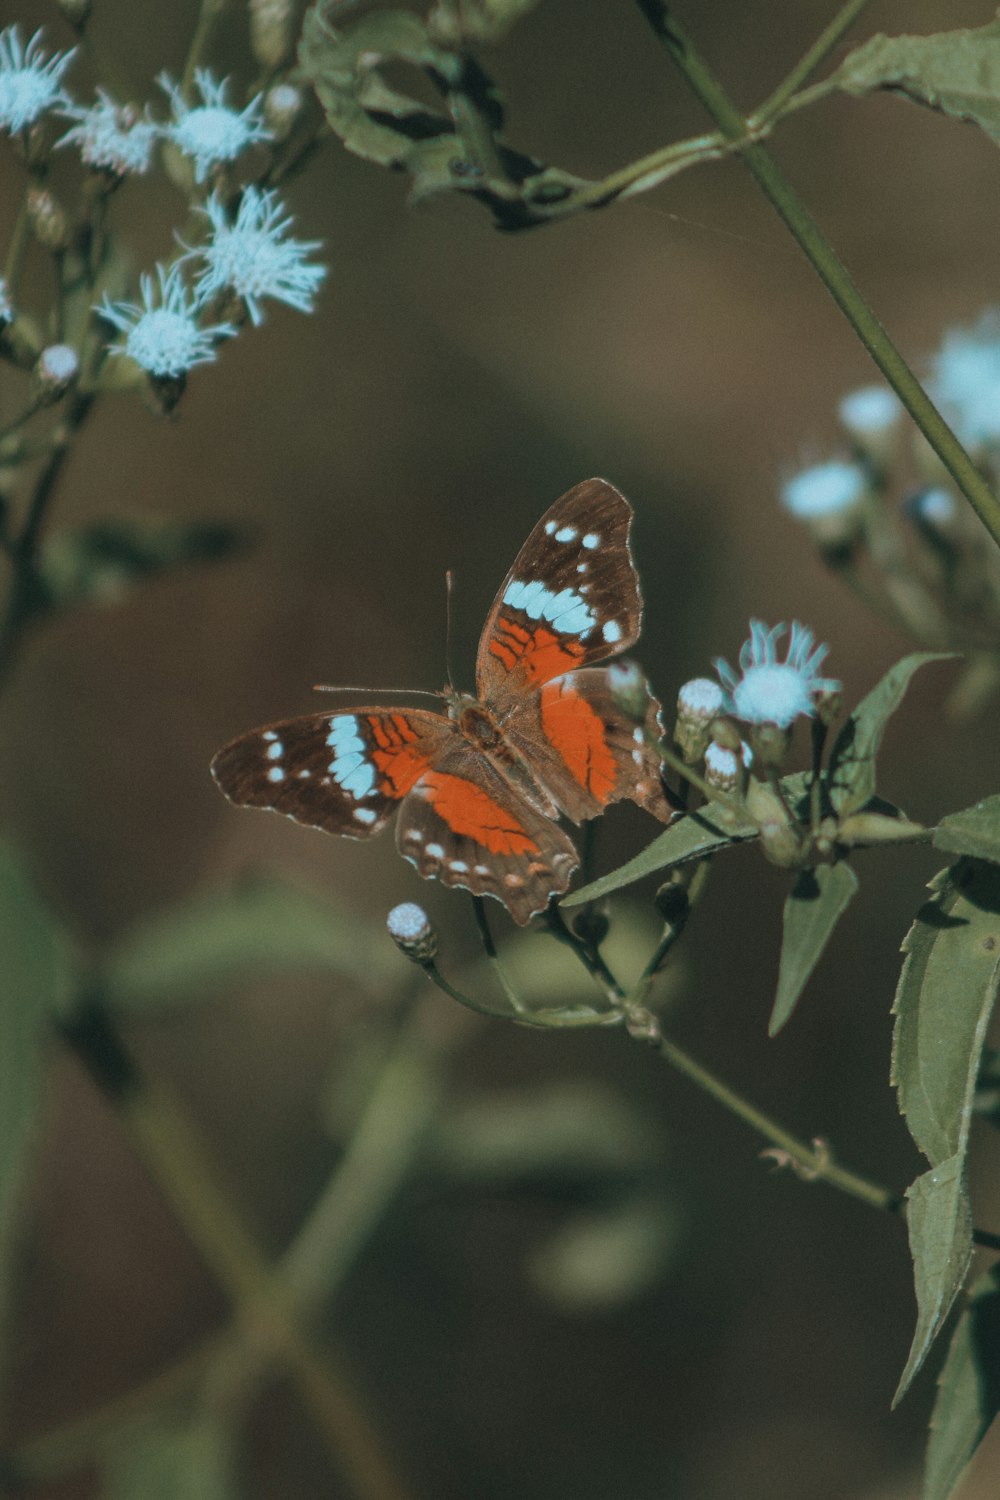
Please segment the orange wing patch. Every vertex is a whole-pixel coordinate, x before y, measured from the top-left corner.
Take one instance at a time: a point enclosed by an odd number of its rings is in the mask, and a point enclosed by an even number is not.
[[[431,764],[430,757],[414,747],[419,737],[403,713],[384,717],[368,717],[366,721],[374,747],[371,751],[371,758],[380,775],[379,791],[395,799],[401,799],[421,777]]]
[[[614,755],[608,743],[602,719],[589,702],[569,684],[556,680],[548,683],[541,691],[541,720],[544,733],[580,786],[603,805],[612,797],[617,781],[617,768]]]
[[[562,638],[541,624],[530,630],[507,616],[501,615],[497,622],[489,647],[490,653],[498,659],[508,673],[520,664],[528,681],[545,680],[562,675],[577,666],[584,653],[583,645],[571,638]]]
[[[427,789],[427,799],[454,835],[470,837],[491,853],[504,856],[539,852],[539,846],[510,812],[474,783],[452,774],[430,771],[423,778],[423,787]]]

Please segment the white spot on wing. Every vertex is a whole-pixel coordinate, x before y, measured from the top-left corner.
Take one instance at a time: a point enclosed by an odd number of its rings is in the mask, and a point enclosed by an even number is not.
[[[275,736],[271,736],[272,741],[269,745],[266,753],[268,760],[280,760],[284,753],[284,744]]]
[[[556,528],[556,523],[552,520],[548,520],[545,525],[545,531],[547,535],[552,535]]]
[[[487,877],[491,875],[491,872],[489,867],[482,864],[476,864],[474,867],[474,873],[481,877]]]
[[[278,734],[274,731],[265,731],[262,736],[265,741],[270,743],[278,740]]]
[[[589,550],[593,550],[598,547],[600,540],[599,534],[591,532],[585,534],[581,540],[583,546]]]
[[[631,752],[633,760],[636,765],[642,765],[644,758],[642,751],[637,748]]]
[[[458,874],[462,874],[467,873],[469,867],[467,863],[460,860],[454,859],[449,862],[449,867],[452,872]]]
[[[622,637],[622,629],[618,622],[614,620],[609,620],[604,623],[602,630],[602,634],[606,642],[613,644],[619,641]]]
[[[582,562],[577,565],[576,572],[583,574],[587,572],[589,567],[588,562]]]
[[[596,624],[596,619],[579,592],[566,588],[555,593],[538,580],[527,582],[515,579],[511,581],[504,593],[503,602],[521,610],[531,618],[551,622],[559,632],[581,636],[588,634]]]
[[[285,772],[281,767],[273,766],[268,771],[268,780],[274,783],[282,782],[285,778]]]
[[[645,738],[643,729],[637,727],[633,731],[633,738],[637,744],[642,744]]]
[[[444,850],[442,846],[436,843],[427,843],[425,850],[426,854],[432,858],[437,859],[443,858],[444,854]]]
[[[353,815],[355,819],[365,825],[371,825],[376,821],[377,813],[372,809],[363,807],[359,807],[354,810]]]
[[[565,525],[555,532],[555,540],[561,543],[566,543],[575,539],[578,533],[576,527]]]

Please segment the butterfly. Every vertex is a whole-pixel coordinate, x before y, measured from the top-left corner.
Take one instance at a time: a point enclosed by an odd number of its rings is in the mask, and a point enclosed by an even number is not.
[[[561,814],[578,824],[603,812],[611,802],[627,797],[666,823],[674,816],[663,793],[659,758],[650,746],[660,735],[659,705],[650,694],[644,724],[637,724],[616,704],[606,660],[631,647],[639,637],[642,606],[638,575],[629,548],[632,506],[614,486],[596,477],[575,486],[554,503],[533,529],[496,595],[481,636],[476,665],[476,696],[445,690],[446,713],[407,708],[360,707],[279,721],[243,735],[220,750],[210,768],[222,792],[235,804],[277,810],[299,823],[355,838],[370,838],[382,830],[398,807],[397,846],[422,876],[500,899],[520,926],[566,889],[579,860],[575,845],[557,822]]]

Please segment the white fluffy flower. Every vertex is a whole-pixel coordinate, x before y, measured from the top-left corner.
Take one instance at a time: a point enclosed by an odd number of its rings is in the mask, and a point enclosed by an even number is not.
[[[180,377],[195,365],[215,361],[215,342],[238,332],[232,324],[219,324],[203,327],[198,322],[199,303],[189,295],[178,264],[167,270],[158,265],[156,279],[145,273],[140,278],[141,304],[122,302],[112,303],[107,296],[96,311],[126,336],[122,342],[110,346],[111,352],[127,355],[151,375],[159,377]]]
[[[68,106],[71,101],[60,85],[62,76],[75,55],[75,50],[46,57],[40,46],[41,30],[35,32],[24,46],[21,42],[18,26],[14,24],[0,31],[0,129],[16,134],[34,123],[43,114],[57,105]]]
[[[98,88],[96,102],[89,107],[73,106],[62,111],[68,118],[78,122],[57,142],[57,146],[78,145],[84,163],[97,169],[104,169],[122,177],[131,173],[142,174],[149,170],[156,141],[161,132],[160,128],[130,105],[118,106],[104,89]]]
[[[864,471],[856,464],[839,460],[832,460],[801,471],[784,485],[781,495],[783,505],[797,519],[805,521],[851,510],[861,499],[867,490],[869,481]]]
[[[932,362],[928,391],[950,418],[960,439],[970,447],[1000,443],[1000,309],[992,309],[984,313],[973,329],[949,330]]]
[[[228,287],[243,298],[255,326],[264,320],[258,300],[268,296],[306,313],[312,312],[318,288],[326,274],[325,266],[305,264],[305,257],[320,247],[319,241],[299,241],[288,236],[293,220],[287,215],[277,193],[250,186],[245,189],[234,221],[230,224],[224,204],[216,192],[209,197],[204,209],[212,225],[212,238],[193,252],[206,264],[195,285],[200,299],[207,300]]]
[[[846,430],[857,438],[863,439],[881,435],[891,430],[902,416],[903,408],[897,396],[888,386],[873,384],[858,389],[844,396],[839,405],[839,416]]]
[[[824,645],[816,645],[812,630],[793,621],[785,661],[778,661],[778,644],[789,628],[782,623],[769,630],[762,622],[750,621],[750,637],[741,648],[738,675],[722,657],[713,664],[726,691],[729,710],[744,721],[759,724],[771,723],[785,729],[800,715],[811,716],[815,710],[813,699],[816,694],[837,692],[840,685],[836,680],[821,678],[818,674],[829,648]]]
[[[203,102],[199,105],[188,105],[180,88],[164,73],[158,80],[169,96],[174,117],[172,122],[162,127],[162,134],[194,161],[196,182],[204,182],[214,165],[235,160],[250,144],[273,139],[263,120],[261,95],[256,95],[242,111],[236,111],[225,103],[228,80],[216,81],[208,69],[195,69],[194,80]]]

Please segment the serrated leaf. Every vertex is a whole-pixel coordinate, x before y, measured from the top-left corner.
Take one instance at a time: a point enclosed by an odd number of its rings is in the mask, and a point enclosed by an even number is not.
[[[72,959],[69,945],[56,920],[31,886],[14,852],[0,844],[0,1305],[6,1290],[6,1268],[16,1221],[15,1204],[42,1098],[45,1057],[49,1026],[68,998],[72,984]]]
[[[181,567],[218,561],[233,554],[243,542],[239,532],[224,523],[183,522],[146,516],[121,518],[99,522],[78,531],[58,533],[45,543],[38,566],[38,609],[68,609],[83,604],[115,604],[145,580]]]
[[[972,856],[1000,864],[1000,794],[982,800],[973,806],[947,816],[940,821],[933,834],[933,841],[936,847],[948,852]]]
[[[102,1465],[101,1500],[236,1500],[237,1490],[232,1436],[220,1419],[207,1415],[175,1416],[163,1415],[138,1422],[126,1429],[115,1443],[107,1448]]]
[[[319,0],[305,15],[298,57],[303,74],[312,83],[332,129],[354,155],[409,174],[413,201],[441,192],[462,192],[487,204],[500,228],[519,228],[546,219],[548,207],[565,199],[583,180],[545,165],[508,147],[501,138],[503,116],[499,98],[490,79],[464,47],[442,44],[422,20],[408,12],[386,11],[360,17],[339,28],[332,23],[337,7],[328,0]],[[388,64],[414,67],[428,77],[443,99],[446,112],[437,111],[385,84],[379,70]]]
[[[876,788],[876,758],[887,722],[902,700],[914,673],[923,665],[932,661],[949,659],[950,653],[913,653],[894,665],[860,703],[840,730],[831,752],[827,780],[830,800],[837,814],[843,819],[864,807],[874,795]]]
[[[102,982],[106,1004],[132,1011],[153,1011],[184,1004],[244,975],[312,968],[347,978],[370,990],[399,979],[395,951],[366,931],[363,925],[302,888],[274,880],[252,880],[227,891],[199,897],[139,922],[111,951],[104,963]]]
[[[600,898],[653,873],[714,853],[729,845],[757,837],[758,825],[749,815],[734,815],[716,805],[706,805],[673,822],[641,852],[616,870],[562,898],[561,906],[572,907]],[[781,779],[783,794],[793,810],[801,813],[808,794],[809,777],[799,772]]]
[[[950,1500],[968,1464],[995,1417],[1000,1413],[1000,1267],[994,1265],[971,1289],[969,1299],[956,1324],[945,1363],[938,1378],[938,1391],[931,1420],[924,1475],[922,1500]]]
[[[849,54],[829,82],[855,97],[885,88],[903,94],[911,100],[959,120],[974,122],[1000,143],[1000,17],[984,26],[923,36],[905,35],[894,37],[879,34]]]
[[[788,1020],[839,919],[858,889],[858,880],[848,864],[843,862],[832,865],[823,865],[800,872],[785,902],[783,936],[777,990],[769,1025],[769,1035],[774,1036]]]
[[[918,1314],[917,1325],[905,1367],[893,1399],[893,1407],[903,1398],[963,1285],[972,1259],[972,1220],[965,1171],[964,1153],[952,1157],[918,1177],[907,1190],[907,1227],[913,1263]]]
[[[970,1216],[964,1167],[982,1049],[1000,977],[1000,870],[991,864],[964,858],[932,881],[933,896],[920,910],[902,946],[905,957],[895,998],[892,1074],[901,1109],[914,1140],[934,1168],[948,1167],[955,1204],[951,1217],[954,1241],[947,1255],[942,1248],[943,1189],[938,1190],[934,1204],[929,1200],[932,1173],[924,1174],[920,1212],[926,1217],[933,1207],[930,1228],[938,1240],[929,1241],[927,1225],[917,1230],[909,1222],[918,1294],[918,1329],[897,1400],[917,1370],[962,1281],[957,1273],[971,1252]]]

